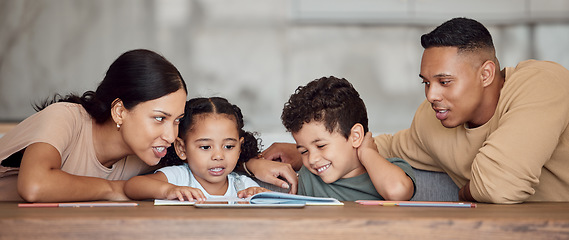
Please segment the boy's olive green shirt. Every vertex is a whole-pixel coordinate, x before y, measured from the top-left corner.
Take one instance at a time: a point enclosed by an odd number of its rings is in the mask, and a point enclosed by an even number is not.
[[[318,197],[330,197],[335,198],[341,201],[372,200],[382,200],[384,199],[376,190],[367,172],[351,178],[342,178],[330,184],[326,183],[318,176],[310,172],[304,165],[299,172],[298,194],[302,195]],[[391,158],[387,160],[401,168],[412,180],[415,187],[415,179],[413,171],[410,165],[402,159],[396,158]]]

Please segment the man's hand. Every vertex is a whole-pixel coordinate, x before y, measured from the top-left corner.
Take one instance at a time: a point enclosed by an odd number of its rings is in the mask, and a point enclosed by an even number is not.
[[[253,158],[246,162],[246,168],[258,179],[267,183],[284,188],[289,188],[289,193],[296,194],[297,190],[298,178],[296,173],[290,164],[258,158]],[[278,177],[282,177],[287,180],[285,181]]]
[[[477,202],[472,196],[470,192],[470,181],[468,181],[459,191],[459,201],[466,201],[473,202]]]
[[[262,156],[266,159],[285,163],[290,164],[295,171],[299,171],[302,166],[302,161],[301,156],[297,149],[295,144],[289,143],[274,143],[268,148],[262,152]]]

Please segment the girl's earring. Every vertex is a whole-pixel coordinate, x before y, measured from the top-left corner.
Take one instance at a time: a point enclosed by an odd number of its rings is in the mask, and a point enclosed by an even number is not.
[[[120,131],[121,126],[118,122],[116,125],[117,129],[117,131]]]

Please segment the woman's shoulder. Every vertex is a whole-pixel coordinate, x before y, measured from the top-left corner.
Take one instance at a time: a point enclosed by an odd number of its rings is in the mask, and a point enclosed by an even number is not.
[[[61,114],[65,114],[65,113],[69,114],[82,115],[88,114],[82,105],[76,103],[64,102],[59,102],[51,104],[44,109],[37,113],[45,113],[43,114],[52,113],[57,114],[57,113]]]
[[[30,121],[34,122],[39,121],[48,125],[51,124],[51,126],[58,126],[62,128],[68,128],[69,130],[77,128],[82,128],[86,124],[90,124],[92,119],[90,115],[86,111],[80,104],[64,102],[58,102],[50,105],[44,109],[30,117]]]

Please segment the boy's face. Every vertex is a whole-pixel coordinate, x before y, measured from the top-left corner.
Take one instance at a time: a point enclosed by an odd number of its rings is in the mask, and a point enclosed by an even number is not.
[[[298,132],[292,134],[297,144],[297,148],[301,155],[304,166],[314,174],[318,176],[326,183],[332,183],[341,178],[348,178],[357,176],[365,172],[365,169],[358,159],[356,149],[353,144],[350,137],[346,138],[336,131],[330,133],[322,123],[314,121],[304,124]]]
[[[207,114],[196,116],[195,123],[190,132],[188,132],[185,142],[180,139],[175,142],[183,146],[184,157],[181,151],[177,153],[182,159],[186,159],[189,166],[196,179],[205,189],[223,184],[227,181],[227,175],[233,171],[238,161],[240,153],[242,139],[240,139],[239,134],[235,120],[229,118],[225,115],[221,114]]]

